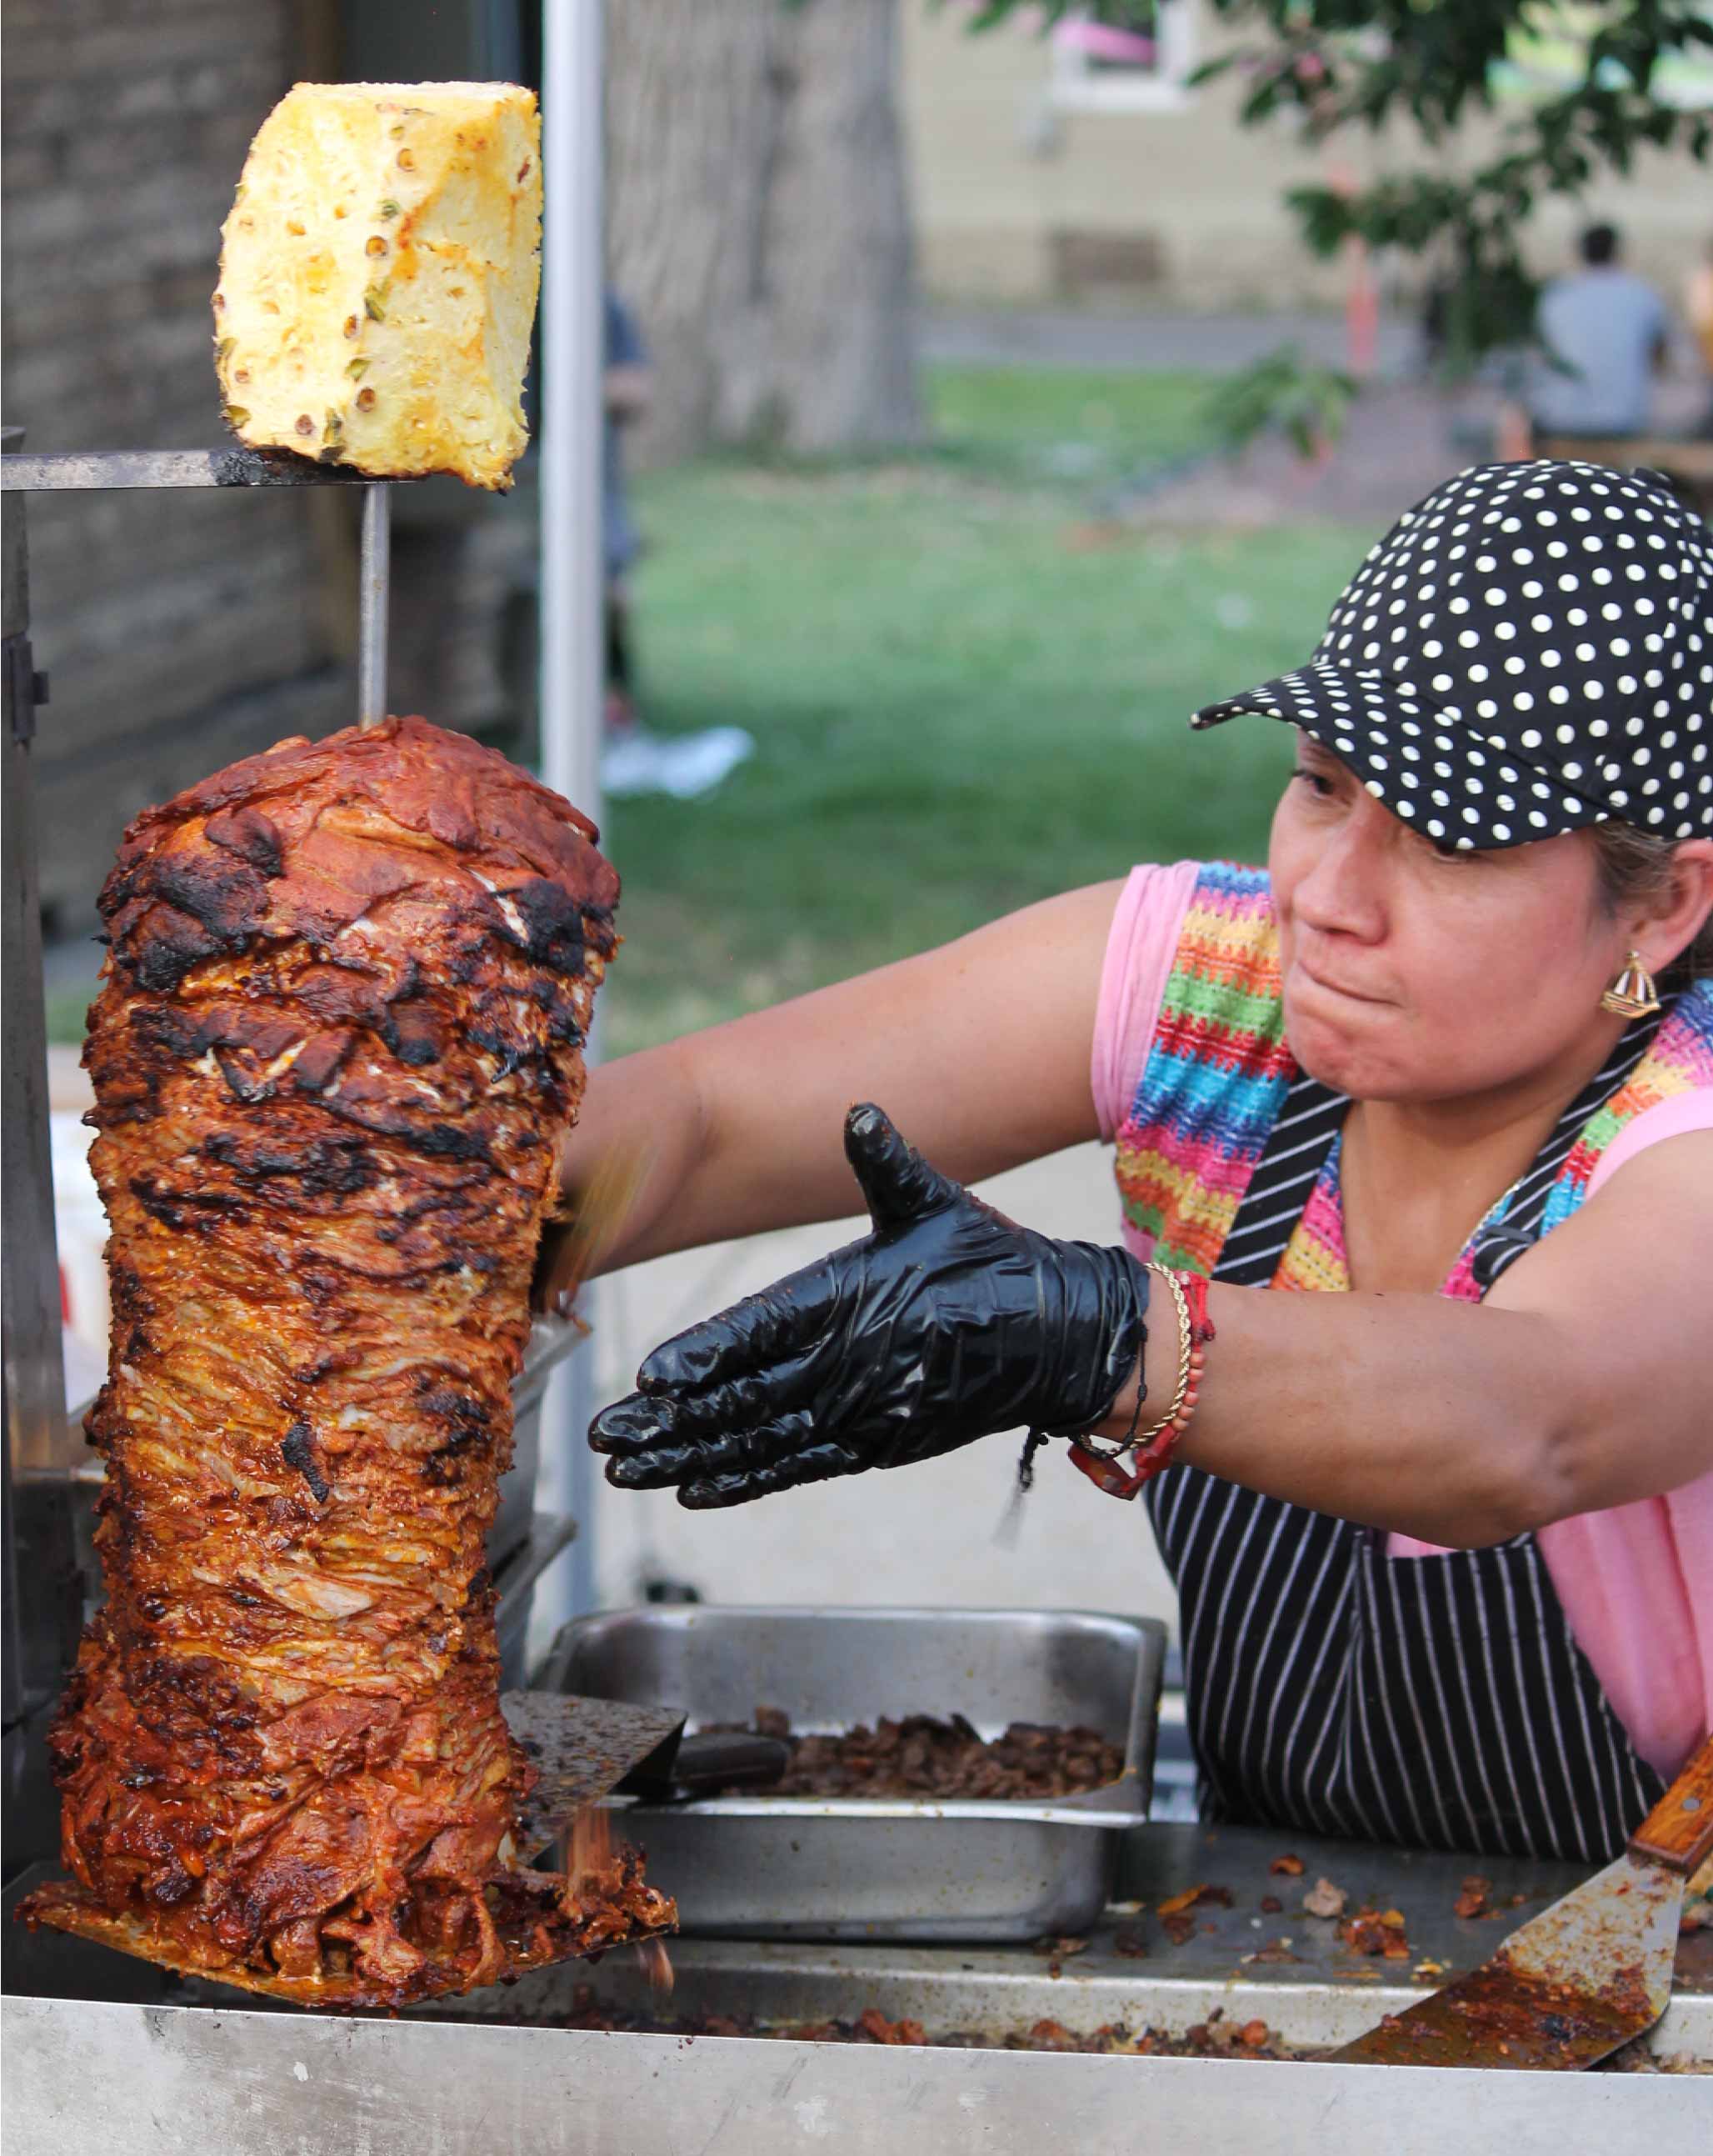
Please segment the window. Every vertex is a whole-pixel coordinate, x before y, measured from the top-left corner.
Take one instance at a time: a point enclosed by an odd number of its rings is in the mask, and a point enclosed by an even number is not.
[[[1183,110],[1190,101],[1187,78],[1194,67],[1193,0],[1136,0],[1123,9],[1124,23],[1100,19],[1092,11],[1073,13],[1055,26],[1052,38],[1051,105],[1059,110],[1116,114]]]

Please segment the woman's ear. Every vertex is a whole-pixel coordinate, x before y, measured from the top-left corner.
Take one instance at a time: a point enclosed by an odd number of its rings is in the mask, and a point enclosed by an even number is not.
[[[1689,947],[1713,913],[1713,840],[1696,839],[1682,842],[1674,850],[1669,875],[1655,899],[1637,919],[1634,930],[1638,947],[1652,971],[1661,971]]]

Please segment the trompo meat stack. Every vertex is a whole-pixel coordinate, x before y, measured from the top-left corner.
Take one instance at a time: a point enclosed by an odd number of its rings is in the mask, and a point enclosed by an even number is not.
[[[88,1423],[107,1468],[96,1532],[108,1599],[88,1627],[53,1740],[69,1882],[41,1891],[25,1913],[168,1964],[310,2004],[389,2005],[461,1989],[669,1925],[673,1904],[644,1883],[633,1852],[576,1881],[525,1868],[511,1837],[532,1771],[503,1721],[485,1539],[510,1449],[510,1387],[529,1329],[529,1286],[541,1222],[556,1199],[556,1139],[577,1113],[592,998],[612,952],[618,880],[578,813],[493,752],[412,717],[245,759],[135,822],[100,900],[110,950],[85,1053],[96,1094],[92,1164],[110,1216],[114,1331],[109,1377]]]

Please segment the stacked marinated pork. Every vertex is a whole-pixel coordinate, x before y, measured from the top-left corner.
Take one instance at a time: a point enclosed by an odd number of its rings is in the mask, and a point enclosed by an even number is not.
[[[85,1053],[97,1096],[93,1164],[112,1223],[113,1357],[90,1428],[108,1468],[97,1532],[109,1599],[88,1630],[54,1741],[66,1863],[79,1883],[39,1895],[28,1913],[179,1967],[312,2003],[387,2004],[463,1989],[670,1922],[629,1852],[578,1886],[521,1868],[510,1837],[531,1770],[503,1722],[485,1540],[511,1447],[510,1389],[529,1328],[528,1291],[541,1224],[555,1196],[555,1141],[575,1116],[583,1083],[581,1046],[613,935],[617,879],[574,809],[490,751],[414,718],[240,762],[134,824],[100,901],[111,950]]]

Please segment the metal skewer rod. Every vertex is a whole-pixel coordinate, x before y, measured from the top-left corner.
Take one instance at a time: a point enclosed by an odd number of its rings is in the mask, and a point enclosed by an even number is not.
[[[0,489],[6,492],[213,489],[266,490],[371,485],[367,476],[348,467],[320,465],[285,451],[256,450],[230,443],[221,449],[155,451],[93,451],[8,455],[0,465]]]
[[[390,532],[391,497],[388,485],[383,482],[368,484],[364,487],[361,544],[358,677],[358,726],[367,729],[387,716],[387,635],[390,591]]]

